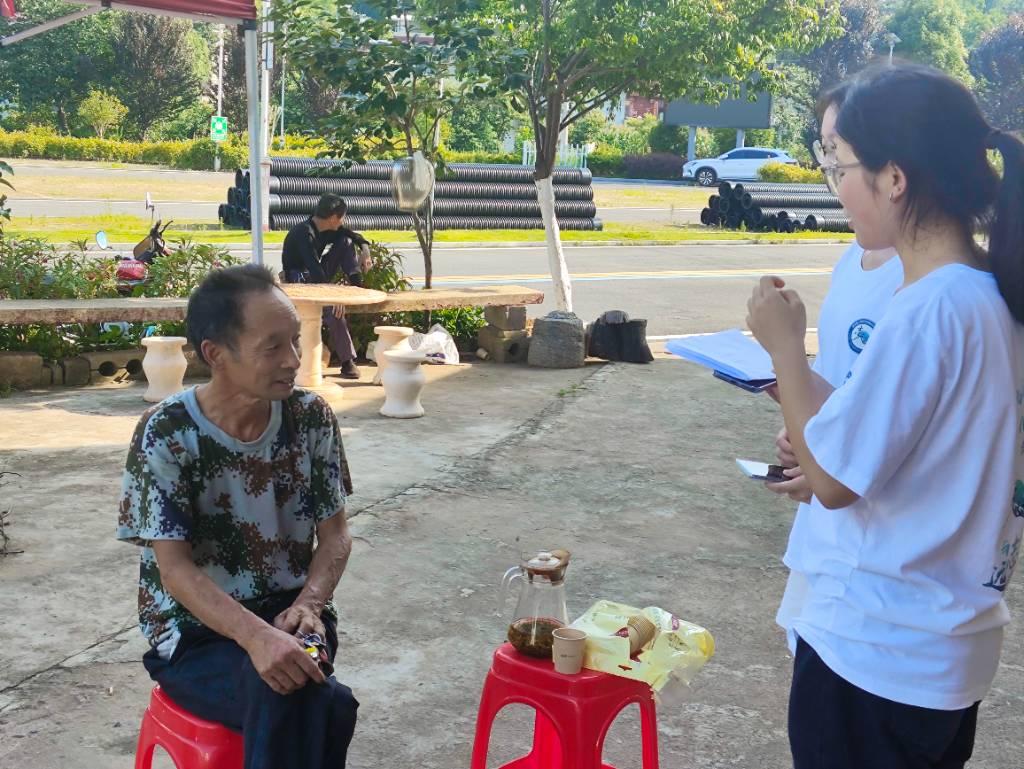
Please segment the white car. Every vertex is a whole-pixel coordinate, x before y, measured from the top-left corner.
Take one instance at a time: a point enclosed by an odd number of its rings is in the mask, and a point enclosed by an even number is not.
[[[746,147],[731,150],[713,159],[700,159],[684,163],[681,176],[685,179],[694,179],[702,186],[709,187],[714,185],[720,180],[756,180],[761,166],[769,162],[777,162],[796,165],[797,161],[782,150],[770,148]]]

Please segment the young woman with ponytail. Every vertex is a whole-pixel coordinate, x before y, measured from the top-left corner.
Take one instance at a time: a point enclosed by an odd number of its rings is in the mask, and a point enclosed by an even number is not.
[[[1003,596],[1019,556],[1024,528],[1024,239],[1024,144],[988,125],[972,95],[957,81],[924,65],[875,65],[850,79],[836,118],[835,153],[822,168],[849,215],[860,245],[867,250],[896,248],[905,277],[844,384],[830,394],[822,390],[808,366],[804,349],[806,314],[799,297],[778,278],[764,277],[748,303],[750,329],[772,356],[789,440],[813,494],[812,509],[795,522],[785,563],[807,581],[807,593],[791,623],[798,640],[790,702],[790,740],[796,769],[951,769],[964,766],[972,754],[978,707],[994,679],[1009,613]],[[990,149],[1003,156],[1002,180],[988,161]],[[987,252],[974,238],[988,232]]]

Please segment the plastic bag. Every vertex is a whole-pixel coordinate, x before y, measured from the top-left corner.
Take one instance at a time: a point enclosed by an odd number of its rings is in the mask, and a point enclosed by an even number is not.
[[[409,349],[426,354],[426,362],[436,364],[459,365],[460,357],[454,339],[442,325],[434,324],[426,334],[418,333],[413,334],[393,349],[400,349],[407,346]]]
[[[669,684],[687,686],[713,655],[715,646],[713,638],[707,629],[680,619],[671,613],[657,607],[638,608],[603,600],[596,603],[571,625],[588,633],[584,662],[586,668],[647,682],[655,692],[660,692]],[[640,614],[648,618],[659,631],[652,642],[631,659],[629,637],[622,633],[630,616]]]

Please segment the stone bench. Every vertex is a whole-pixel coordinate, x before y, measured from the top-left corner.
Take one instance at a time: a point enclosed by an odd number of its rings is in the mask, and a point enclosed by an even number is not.
[[[480,342],[495,361],[524,360],[526,350],[525,305],[543,303],[544,292],[518,286],[491,286],[424,289],[393,293],[381,301],[348,307],[348,312],[354,314],[437,310],[456,307],[484,307],[489,325],[481,331]],[[50,325],[80,323],[127,322],[182,322],[185,318],[188,300],[181,298],[136,297],[128,298],[45,300],[0,300],[0,324],[17,325]],[[46,383],[42,360],[20,360],[32,355],[0,352],[0,359],[8,358],[8,382],[24,389]],[[79,371],[73,380],[66,378],[58,382],[54,374],[49,381],[60,384],[83,384],[89,381],[88,366],[84,372]],[[311,286],[285,286],[284,291],[306,292]],[[107,356],[120,358],[126,353],[114,352]],[[15,365],[14,356],[18,356],[20,363]],[[88,358],[95,358],[97,354],[89,353]]]

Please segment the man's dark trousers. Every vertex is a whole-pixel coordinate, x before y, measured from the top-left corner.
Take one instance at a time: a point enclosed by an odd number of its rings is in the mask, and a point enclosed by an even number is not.
[[[343,769],[355,726],[358,704],[349,688],[331,676],[323,686],[312,683],[289,695],[276,694],[259,676],[246,652],[234,642],[205,628],[185,630],[170,661],[161,660],[153,650],[145,656],[144,663],[151,676],[176,704],[200,718],[220,723],[244,736],[244,769]],[[255,612],[268,621],[291,604],[297,593],[286,593],[266,599]],[[337,651],[337,635],[333,618],[323,615],[332,661]]]
[[[335,318],[334,308],[328,306],[323,309],[323,322],[328,331],[328,346],[341,363],[355,359],[356,352],[346,318]],[[358,272],[358,260],[354,244],[347,238],[340,238],[332,247],[323,260],[324,271],[332,280],[339,272],[347,276]]]

